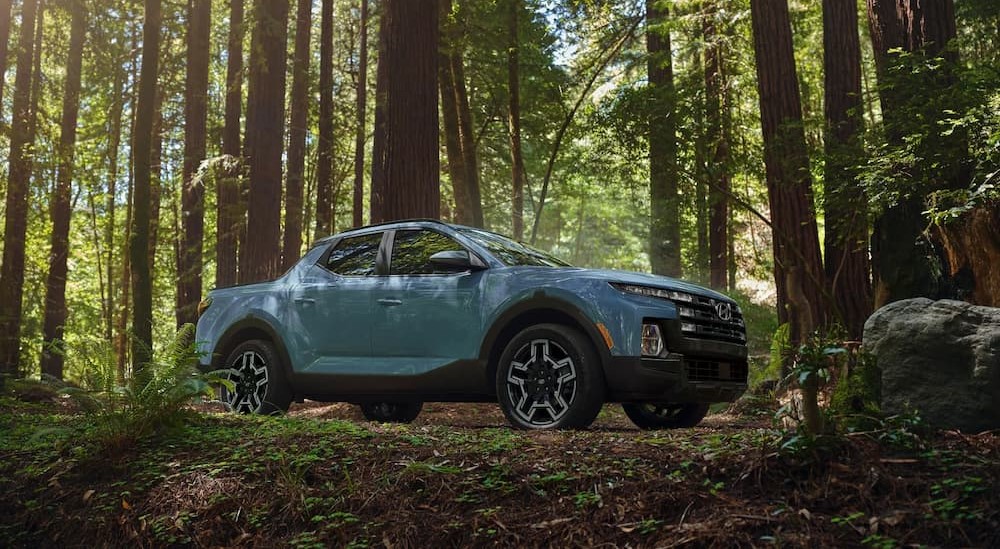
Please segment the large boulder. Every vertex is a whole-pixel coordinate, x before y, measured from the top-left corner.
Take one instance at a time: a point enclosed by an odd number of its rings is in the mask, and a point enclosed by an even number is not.
[[[866,321],[864,329],[864,349],[875,356],[882,373],[882,412],[893,414],[903,412],[907,405],[916,410],[933,426],[975,432],[1000,428],[1000,309],[973,305],[959,301],[916,298],[892,303],[878,310]]]

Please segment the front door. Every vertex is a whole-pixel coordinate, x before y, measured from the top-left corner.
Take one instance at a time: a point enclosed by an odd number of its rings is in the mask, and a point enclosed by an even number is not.
[[[384,375],[396,377],[433,376],[436,370],[477,358],[482,337],[481,285],[487,271],[457,271],[431,264],[430,257],[437,252],[466,250],[461,244],[445,234],[427,229],[395,230],[392,240],[392,251],[389,258],[389,275],[381,278],[374,294],[372,348],[373,355]],[[457,392],[462,383],[446,384]],[[469,380],[478,388],[482,380]]]

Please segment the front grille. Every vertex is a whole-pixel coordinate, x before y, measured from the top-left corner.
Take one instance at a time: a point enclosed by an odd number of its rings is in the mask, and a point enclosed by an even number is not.
[[[693,301],[687,302],[676,302],[681,324],[681,330],[684,336],[689,338],[715,340],[742,344],[746,344],[746,336],[744,320],[742,315],[735,306],[731,306],[730,313],[731,317],[727,320],[723,320],[718,311],[719,306],[725,307],[728,303],[705,297],[692,295]]]
[[[743,361],[737,362],[723,362],[703,360],[685,360],[685,366],[687,373],[687,379],[690,381],[722,381],[746,383],[748,376],[748,367],[747,362]]]

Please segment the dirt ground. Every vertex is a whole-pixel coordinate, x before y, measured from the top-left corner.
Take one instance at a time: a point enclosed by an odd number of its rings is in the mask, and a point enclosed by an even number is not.
[[[945,432],[910,440],[901,429],[862,433],[811,446],[781,449],[792,439],[772,426],[769,414],[712,414],[697,428],[659,432],[639,431],[616,406],[607,406],[590,431],[530,432],[510,430],[496,404],[427,404],[415,423],[404,425],[365,422],[354,405],[309,403],[295,404],[285,418],[247,418],[215,413],[207,406],[180,426],[112,455],[38,435],[39,430],[76,420],[48,409],[0,408],[0,455],[0,546],[370,547],[537,546],[666,547],[798,546],[803,547],[1000,546],[1000,438],[995,432],[973,435]]]

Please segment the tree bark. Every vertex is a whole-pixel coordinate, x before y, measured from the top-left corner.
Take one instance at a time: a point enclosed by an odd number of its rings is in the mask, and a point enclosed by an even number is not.
[[[240,174],[242,170],[241,139],[242,83],[244,22],[244,0],[230,0],[230,19],[227,52],[227,68],[224,123],[222,138],[222,153],[228,157],[217,183],[217,244],[216,287],[228,287],[237,283],[237,258],[238,236],[246,213],[241,196]]]
[[[66,65],[66,76],[64,88],[59,149],[59,164],[56,185],[52,193],[51,206],[52,227],[49,263],[50,268],[47,276],[41,364],[41,373],[62,380],[65,348],[63,339],[67,312],[65,294],[67,271],[68,242],[71,217],[71,199],[77,124],[80,100],[82,55],[86,32],[86,13],[79,1],[69,4],[71,16],[70,43]]]
[[[3,93],[7,66],[8,42],[9,42],[11,15],[12,9],[12,0],[0,0],[0,104],[2,104]]]
[[[681,276],[681,253],[676,130],[676,105],[670,37],[669,32],[664,26],[669,16],[667,5],[655,0],[646,0],[647,26],[646,32],[648,81],[655,107],[651,109],[648,124],[651,213],[650,236],[650,257],[653,273],[677,277]]]
[[[31,133],[31,94],[33,63],[34,29],[37,5],[35,0],[24,0],[22,7],[22,20],[18,45],[17,65],[13,100],[7,193],[5,205],[5,219],[3,261],[0,270],[0,379],[4,375],[19,376],[20,331],[22,316],[22,300],[29,182],[33,166],[31,149],[35,138]]]
[[[283,238],[282,271],[290,268],[300,258],[302,243],[303,194],[303,186],[305,170],[306,136],[308,129],[310,39],[311,31],[312,0],[298,0],[296,22],[295,46],[292,70],[291,109],[290,119],[285,210],[285,225]]]
[[[367,104],[368,45],[369,0],[360,0],[360,19],[358,65],[358,75],[356,85],[356,123],[355,146],[352,223],[355,228],[363,225],[363,210],[364,180]]]
[[[280,240],[282,157],[286,64],[287,23],[289,8],[287,0],[256,0],[256,21],[252,42],[252,51],[258,54],[252,61],[250,71],[246,139],[246,148],[250,166],[250,184],[247,217],[247,236],[240,251],[239,264],[240,283],[246,283],[271,279],[279,274],[280,260]]]
[[[333,166],[334,128],[333,113],[333,35],[334,31],[333,10],[333,0],[322,0],[320,48],[320,79],[319,130],[317,168],[316,209],[315,220],[316,224],[315,235],[316,239],[333,234],[334,229]]]
[[[509,0],[508,22],[508,91],[509,95],[508,112],[508,123],[511,154],[512,180],[512,232],[515,240],[523,240],[524,234],[524,222],[523,218],[525,170],[522,151],[521,134],[520,106],[519,59],[519,47],[518,24],[521,8],[521,0]]]
[[[708,196],[710,191],[712,135],[706,119],[710,92],[706,85],[704,102],[701,108],[694,108],[691,113],[694,135],[692,147],[694,165],[693,174],[696,247],[694,255],[694,273],[689,273],[688,277],[703,285],[708,285],[710,276],[709,232],[710,210]],[[706,61],[709,55],[707,44],[711,37],[706,30],[707,19],[711,17],[713,4],[708,2],[702,15],[703,20],[700,40],[695,41],[691,58],[691,74],[706,76]]]
[[[201,299],[202,283],[204,220],[204,183],[198,174],[200,166],[206,155],[206,144],[211,8],[211,0],[188,0],[188,17],[185,102],[185,133],[182,198],[183,242],[180,270],[177,274],[177,290],[179,297],[179,306],[176,312],[177,327],[197,321],[197,305]]]
[[[451,69],[450,58],[450,48],[454,47],[446,21],[450,13],[451,0],[442,0],[440,3],[442,11],[442,39],[443,43],[439,61],[439,83],[443,129],[447,154],[447,168],[453,192],[454,204],[454,222],[465,225],[470,225],[469,198],[467,191],[465,157],[462,153],[459,135],[457,100],[454,87],[454,76]]]
[[[867,200],[855,173],[864,156],[862,141],[863,124],[860,41],[858,31],[857,6],[855,0],[823,0],[824,41],[825,107],[826,122],[824,184],[825,251],[826,255],[825,272],[841,320],[852,340],[861,338],[864,323],[872,311],[872,295],[867,243],[868,235]]]
[[[824,299],[826,293],[811,186],[808,156],[802,122],[802,113],[793,50],[787,0],[751,0],[751,9],[765,159],[773,236],[773,250],[780,320],[790,323],[790,340],[796,344],[826,322],[826,310]]]
[[[129,356],[129,345],[128,320],[130,312],[131,298],[130,289],[132,277],[131,261],[130,254],[123,254],[119,285],[121,289],[121,296],[119,302],[119,311],[115,328],[116,335],[115,350],[119,380],[125,381]],[[130,178],[127,185],[126,200],[125,242],[129,241],[133,230],[134,202],[134,178]],[[150,286],[152,289],[153,279],[152,267],[150,267]],[[151,187],[150,195],[152,198],[152,187],[155,176],[151,175],[150,179]],[[152,219],[150,219],[150,242],[152,242]],[[175,294],[178,302],[181,296]],[[151,244],[148,249],[153,249]]]
[[[436,0],[384,0],[380,23],[372,183],[371,218],[372,223],[412,217],[439,218],[440,211],[437,66],[438,62],[438,10]]]
[[[151,165],[151,207],[150,230],[149,262],[151,277],[151,283],[155,286],[157,272],[155,268],[159,234],[159,229],[163,178],[162,174],[163,160],[163,92],[162,87],[158,86],[156,94],[153,133],[153,139]]]
[[[462,13],[453,14],[450,0],[443,2],[445,9],[441,17],[455,16],[456,20],[446,24],[442,21],[445,44],[442,48],[441,66],[439,71],[442,93],[449,87],[451,97],[442,96],[442,109],[446,115],[448,110],[453,110],[455,117],[455,127],[452,131],[446,128],[446,136],[450,134],[457,142],[456,154],[462,156],[456,161],[463,173],[458,174],[460,188],[455,188],[456,206],[460,196],[463,201],[461,208],[464,212],[459,216],[460,223],[480,227],[484,226],[477,147],[467,89],[464,65],[465,34],[468,28]],[[449,167],[451,164],[451,154],[449,154]],[[456,178],[453,174],[453,187]]]
[[[954,85],[953,70],[958,61],[957,51],[944,49],[957,35],[953,0],[868,0],[868,16],[877,72],[885,135],[890,145],[900,146],[916,112],[929,126],[956,115],[938,99],[949,96],[949,88]],[[872,237],[872,266],[875,289],[875,307],[910,297],[954,297],[951,286],[965,265],[942,265],[950,257],[955,258],[965,254],[946,254],[938,233],[935,239],[925,233],[924,199],[928,193],[937,190],[966,188],[969,182],[967,140],[960,130],[948,136],[937,135],[932,150],[917,151],[928,158],[915,168],[911,178],[914,188],[905,193],[897,203],[875,218]],[[902,60],[897,50],[918,55],[928,60],[939,59],[940,69],[919,74],[892,70]]]
[[[728,126],[728,84],[726,80],[721,40],[717,27],[717,11],[715,3],[710,3],[703,26],[705,45],[705,59],[706,112],[711,158],[708,169],[709,183],[708,200],[710,211],[709,234],[709,283],[712,288],[723,290],[728,286],[728,265],[729,205],[728,194],[730,190]]]
[[[466,82],[463,56],[459,53],[452,56],[451,63],[457,101],[459,135],[461,151],[464,156],[464,164],[467,172],[465,177],[470,211],[470,223],[477,227],[485,227],[482,203],[479,165],[476,140]]]
[[[39,105],[41,92],[41,86],[44,76],[41,71],[42,67],[42,41],[44,25],[45,5],[44,0],[38,0],[33,51],[33,78],[32,83],[30,108],[31,114],[29,118],[30,122],[30,128],[29,132],[34,137],[37,133],[37,129]]]
[[[134,187],[132,225],[129,249],[129,254],[132,271],[132,292],[134,300],[132,320],[132,355],[134,375],[141,380],[146,366],[152,359],[152,290],[148,259],[151,179],[152,133],[154,119],[156,86],[158,74],[161,13],[160,0],[145,0],[143,31],[142,63],[140,72],[132,155]]]
[[[439,3],[441,11],[440,16],[442,44],[439,60],[439,85],[441,96],[441,108],[448,162],[448,171],[452,186],[455,204],[454,219],[458,224],[473,225],[472,205],[468,182],[469,168],[465,165],[467,156],[463,150],[460,124],[457,84],[453,63],[456,59],[461,64],[460,48],[461,40],[457,22],[453,19],[452,0],[441,0]]]
[[[107,251],[106,271],[107,287],[107,308],[105,312],[105,336],[107,341],[113,341],[114,336],[115,284],[115,255],[117,187],[120,168],[120,148],[122,137],[124,107],[128,99],[135,100],[135,86],[131,98],[126,99],[126,82],[134,82],[138,79],[139,67],[139,34],[134,32],[131,42],[129,66],[128,72],[117,72],[115,87],[117,100],[113,104],[110,116],[110,133],[107,153],[108,157],[109,171],[106,201],[105,247]],[[124,381],[124,369],[119,369],[119,380]],[[128,247],[129,241],[127,235],[122,244],[123,249]],[[130,225],[125,226],[126,233],[131,230]],[[126,262],[123,257],[122,264]]]

